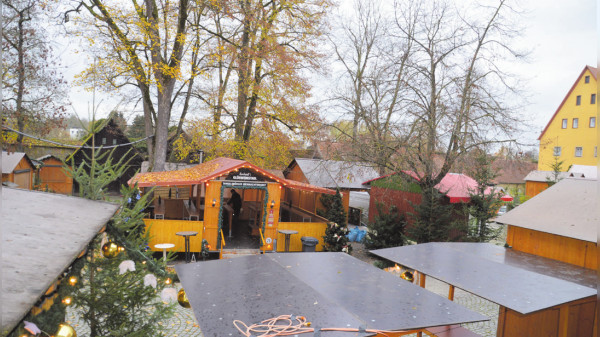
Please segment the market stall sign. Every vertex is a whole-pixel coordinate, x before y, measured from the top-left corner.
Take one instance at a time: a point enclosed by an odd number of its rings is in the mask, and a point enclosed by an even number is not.
[[[263,181],[263,178],[257,175],[252,171],[246,168],[241,168],[237,171],[232,172],[227,176],[226,180],[241,181]]]

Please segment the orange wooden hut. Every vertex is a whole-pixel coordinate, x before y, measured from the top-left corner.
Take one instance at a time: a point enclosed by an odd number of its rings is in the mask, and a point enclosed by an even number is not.
[[[41,165],[38,170],[39,185],[41,190],[50,191],[61,194],[70,195],[72,194],[73,186],[73,179],[64,169],[64,163],[58,158],[52,155],[46,155],[36,159]]]
[[[35,166],[33,163],[25,153],[17,152],[8,152],[2,151],[2,182],[12,183],[17,185],[17,187],[24,189],[33,189],[33,179],[35,171]]]
[[[314,209],[308,210],[290,200],[289,196],[292,191],[297,190],[317,194],[335,194],[332,190],[282,178],[275,175],[246,161],[227,158],[218,158],[189,168],[173,171],[139,173],[129,181],[130,186],[135,184],[146,193],[153,193],[153,204],[145,221],[149,229],[151,238],[150,247],[155,250],[154,245],[162,243],[175,243],[174,251],[184,251],[184,239],[175,234],[182,231],[193,231],[199,233],[190,238],[190,252],[197,252],[201,250],[202,239],[207,239],[212,251],[227,249],[238,248],[266,251],[284,251],[285,235],[280,230],[292,230],[298,232],[289,238],[289,251],[302,251],[301,236],[311,236],[319,240],[316,250],[322,250],[322,237],[325,231],[327,220],[315,214]],[[232,216],[233,210],[228,204],[232,188],[236,190],[242,197],[242,210],[237,218]]]
[[[597,181],[591,179],[565,178],[516,208],[497,218],[497,222],[507,225],[507,235],[506,242],[514,250],[568,263],[575,267],[582,267],[588,270],[598,270],[597,231],[599,221],[597,209]],[[501,323],[513,326],[522,327],[535,324],[535,319],[546,320],[548,324],[567,319],[570,321],[574,319],[585,320],[576,324],[580,326],[584,323],[594,327],[593,336],[598,336],[598,320],[592,325],[590,320],[594,321],[596,306],[596,297],[573,303],[554,312],[547,312],[539,314],[535,318],[517,315],[511,312],[507,312]],[[576,336],[591,336],[592,332],[584,334],[579,334]],[[571,277],[577,277],[577,272],[571,272]]]

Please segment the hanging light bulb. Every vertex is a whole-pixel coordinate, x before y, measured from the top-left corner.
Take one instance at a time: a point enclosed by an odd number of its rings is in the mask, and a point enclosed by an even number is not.
[[[63,298],[62,303],[67,306],[71,305],[73,301],[72,297],[68,296],[67,296]]]
[[[170,285],[172,283],[172,279],[171,278],[167,278],[165,281],[165,284]]]
[[[75,286],[73,285],[77,284],[78,280],[76,276],[71,276],[72,277],[69,277],[68,282],[71,286]]]

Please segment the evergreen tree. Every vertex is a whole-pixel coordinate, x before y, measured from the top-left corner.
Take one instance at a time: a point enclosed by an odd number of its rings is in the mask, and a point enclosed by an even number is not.
[[[501,193],[494,191],[489,188],[493,180],[497,175],[493,170],[491,165],[492,159],[483,152],[476,156],[475,161],[470,174],[477,182],[477,187],[475,191],[470,191],[470,201],[466,206],[469,217],[467,234],[470,239],[477,242],[487,242],[495,238],[500,234],[500,230],[490,226],[490,219],[494,218],[498,209],[501,205]]]
[[[66,306],[59,300],[68,296],[72,298],[72,304],[82,313],[82,317],[90,330],[89,337],[109,336],[114,337],[161,336],[163,327],[157,322],[170,318],[174,306],[163,303],[157,294],[166,286],[166,279],[176,276],[165,271],[165,262],[152,258],[152,252],[147,250],[148,236],[143,219],[145,209],[149,203],[149,193],[141,197],[137,187],[123,186],[121,190],[122,197],[119,210],[107,224],[105,232],[96,236],[88,246],[86,253],[75,261],[64,275],[58,290],[58,299],[48,311],[36,315],[30,314],[25,320],[32,322],[45,331],[53,332],[61,321],[65,320]],[[80,185],[81,196],[96,200],[103,199],[105,190],[109,183],[123,171],[124,159],[113,165],[110,160],[98,164],[94,159],[98,158],[92,148],[92,161],[77,168],[65,168]],[[119,249],[112,251],[102,249],[110,245],[103,245],[107,237]],[[67,281],[73,277],[78,281],[73,284]],[[86,166],[93,168],[89,171],[82,168]]]
[[[349,243],[346,235],[348,231],[346,224],[346,213],[343,207],[341,193],[337,190],[335,195],[331,196],[327,195],[321,195],[321,201],[326,209],[325,213],[322,215],[330,221],[326,229],[324,238],[324,250],[336,252],[343,251],[350,254],[352,249]]]
[[[88,247],[88,255],[85,266],[80,271],[79,276],[82,281],[73,296],[75,306],[83,312],[82,316],[90,329],[90,336],[158,336],[163,328],[157,322],[172,315],[173,307],[163,303],[157,295],[164,287],[166,278],[175,277],[165,272],[162,260],[155,260],[147,249],[148,238],[143,220],[144,210],[148,203],[148,194],[141,197],[137,193],[137,189],[123,186],[122,191],[123,197],[120,210],[107,225],[106,234],[111,240],[124,250],[115,257],[109,258],[102,255],[102,247],[103,235],[97,236]],[[135,270],[122,271],[127,264]]]
[[[323,194],[320,199],[321,203],[325,206],[325,213],[320,212],[319,216],[321,215],[330,221],[346,227],[347,217],[344,207],[343,209],[342,197],[339,191],[340,190],[336,190],[336,195],[327,195]]]
[[[562,173],[564,161],[558,159],[560,158],[556,156],[555,155],[553,163],[550,166],[552,170],[552,172],[551,176],[546,178],[546,181],[549,187],[555,184],[561,180],[562,178],[560,177],[561,171]]]
[[[457,238],[450,238],[450,230],[454,227],[452,213],[453,215],[453,209],[452,205],[443,203],[443,195],[434,187],[422,187],[422,202],[418,205],[413,204],[414,212],[408,214],[413,218],[413,225],[408,227],[407,234],[410,239],[419,243],[434,242],[441,242],[450,241]]]
[[[383,203],[377,203],[376,205],[378,213],[373,223],[368,224],[368,232],[365,241],[365,247],[369,249],[378,249],[392,247],[402,246],[405,244],[406,240],[404,233],[406,222],[404,215],[399,214],[397,207],[393,205],[386,211]]]

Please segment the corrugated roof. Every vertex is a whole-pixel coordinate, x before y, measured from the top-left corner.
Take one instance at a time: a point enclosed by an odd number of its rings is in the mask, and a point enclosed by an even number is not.
[[[24,156],[33,166],[33,164],[26,154],[21,152],[13,152],[9,153],[5,151],[2,151],[2,174],[11,174]]]
[[[379,173],[371,166],[364,163],[315,159],[307,159],[297,158],[290,164],[290,168],[294,162],[298,165],[311,185],[330,188],[364,189],[369,187],[362,186],[362,182],[371,179],[378,177]]]
[[[592,242],[597,242],[597,225],[599,221],[597,207],[597,180],[565,178],[531,199],[496,219],[496,222],[577,239]]]
[[[255,171],[263,176],[280,183],[287,187],[329,194],[336,194],[332,190],[295,181],[280,178],[246,161],[222,157],[196,165],[192,167],[173,171],[149,172],[136,174],[129,182],[130,185],[137,183],[139,187],[189,185],[193,185],[202,183],[227,174],[232,171],[244,167]]]
[[[106,222],[110,219],[117,209],[119,205],[56,194],[8,188],[2,188],[2,225],[3,229],[2,244],[2,290],[1,294],[2,310],[2,324],[1,331],[10,330],[18,324],[30,310],[35,303],[85,248]]]

